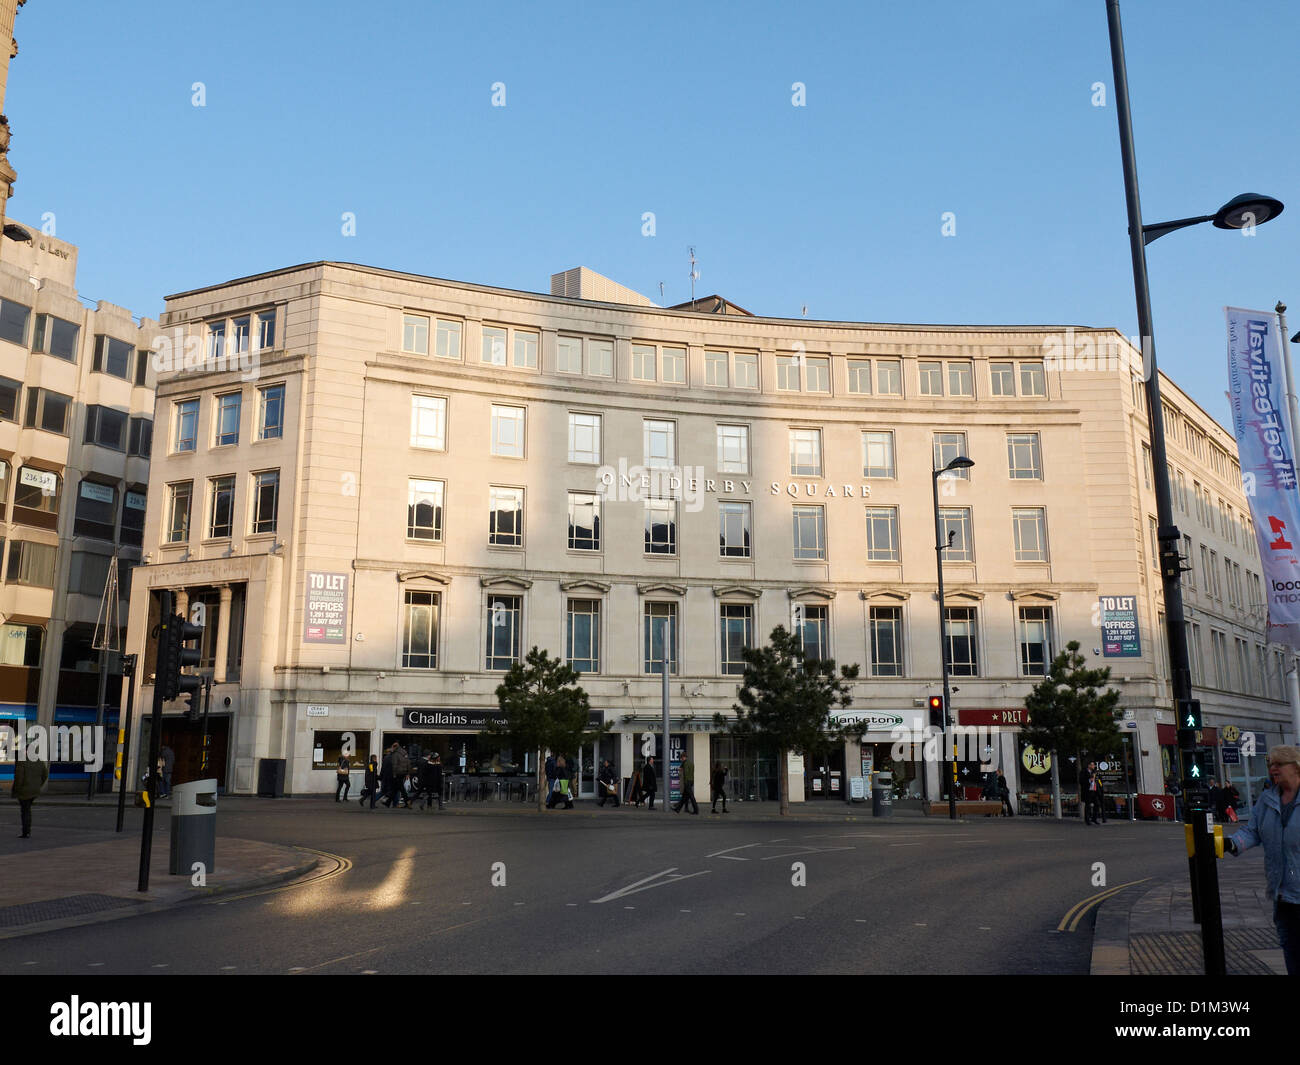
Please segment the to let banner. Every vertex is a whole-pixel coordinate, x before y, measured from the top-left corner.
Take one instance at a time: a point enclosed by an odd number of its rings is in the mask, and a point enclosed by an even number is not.
[[[1274,313],[1226,307],[1229,359],[1229,390],[1245,494],[1250,502],[1266,586],[1270,627],[1277,626],[1270,636],[1295,647],[1300,645],[1300,554],[1295,546],[1300,532],[1300,498],[1297,494],[1293,441],[1289,440],[1279,378],[1283,373],[1278,320]]]

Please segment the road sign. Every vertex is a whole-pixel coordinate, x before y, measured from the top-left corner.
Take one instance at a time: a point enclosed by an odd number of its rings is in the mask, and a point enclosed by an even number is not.
[[[1221,748],[1222,760],[1225,765],[1235,765],[1240,764],[1240,746],[1224,744]]]

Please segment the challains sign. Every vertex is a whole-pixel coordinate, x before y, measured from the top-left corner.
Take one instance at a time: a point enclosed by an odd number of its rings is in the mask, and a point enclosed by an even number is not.
[[[503,719],[503,713],[498,709],[487,709],[432,707],[404,707],[403,712],[403,728],[426,731],[439,731],[448,729],[482,731],[489,721]],[[589,726],[598,727],[603,722],[602,711],[590,711],[588,721]]]

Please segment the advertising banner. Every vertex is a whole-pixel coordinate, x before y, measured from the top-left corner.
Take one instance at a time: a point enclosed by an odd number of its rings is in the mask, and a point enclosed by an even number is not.
[[[347,596],[348,575],[344,573],[334,573],[310,571],[307,575],[307,591],[304,614],[304,643],[342,644],[347,642],[346,631]]]
[[[1280,379],[1283,375],[1277,318],[1273,313],[1226,308],[1229,362],[1229,392],[1244,488],[1251,508],[1263,570],[1269,613],[1270,637],[1297,648],[1300,642],[1300,557],[1295,545],[1300,534],[1300,500],[1297,490],[1293,443],[1288,436]]]
[[[1099,619],[1103,657],[1141,657],[1141,648],[1136,596],[1099,596]]]

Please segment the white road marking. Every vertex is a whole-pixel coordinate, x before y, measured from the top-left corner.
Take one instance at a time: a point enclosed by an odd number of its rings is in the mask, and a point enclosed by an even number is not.
[[[677,867],[670,867],[669,869],[653,874],[595,900],[588,900],[594,904],[599,904],[631,894],[702,875],[706,875],[711,870],[706,870],[690,874],[676,874]]]
[[[766,845],[761,843],[752,843],[754,844],[743,845],[725,849],[721,851],[706,855],[705,858],[720,857],[728,857],[731,851],[741,850]],[[749,860],[742,858],[736,859],[731,860]]]
[[[288,972],[293,973],[302,972],[306,971],[306,967],[293,967],[288,970]]]
[[[576,907],[579,905],[576,903],[567,903],[566,906],[569,907]]]
[[[686,909],[680,909],[679,912],[685,913],[689,913],[693,911]],[[31,964],[35,964],[33,963],[28,963]]]
[[[517,901],[512,904],[515,906],[521,906],[525,904],[523,901]]]
[[[733,914],[735,915],[733,916],[741,917],[748,916],[744,913],[738,912]]]
[[[231,971],[236,970],[237,967],[232,965],[222,966],[222,971]]]
[[[980,931],[981,930],[992,930],[990,926],[978,926]]]
[[[159,969],[164,969],[168,967],[168,963],[158,963],[153,965],[152,964],[152,968]]]
[[[797,915],[792,918],[795,920],[802,920],[806,919],[802,916]]]
[[[787,857],[804,854],[813,854],[828,853],[836,851],[847,851],[857,849],[853,847],[833,847],[829,848],[803,848],[779,854],[764,857],[759,860],[774,860]]]
[[[106,963],[100,962],[93,963],[88,963],[88,967],[101,967]]]
[[[855,923],[867,923],[867,919],[855,919]]]
[[[889,845],[892,847],[911,847],[922,846],[922,843],[894,843]]]
[[[927,924],[923,922],[914,922],[915,927],[927,927]]]
[[[360,975],[376,975],[380,972],[376,970],[362,970]]]

